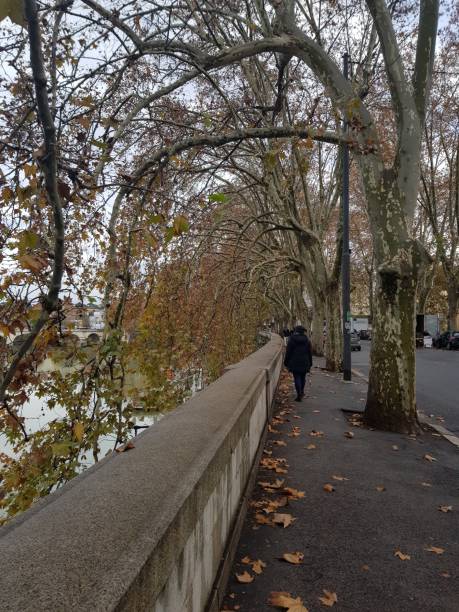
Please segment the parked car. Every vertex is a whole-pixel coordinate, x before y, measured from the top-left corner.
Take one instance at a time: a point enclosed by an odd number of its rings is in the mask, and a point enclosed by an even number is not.
[[[433,344],[433,339],[431,335],[427,332],[424,332],[424,339],[423,337],[424,347],[427,348],[432,348]]]
[[[459,331],[446,331],[439,335],[435,339],[434,346],[437,348],[446,348],[450,350],[459,348]]]
[[[360,330],[359,335],[361,340],[371,340],[371,330]]]
[[[359,334],[356,332],[352,332],[351,335],[351,351],[361,351],[361,347]]]
[[[449,334],[447,341],[446,347],[448,350],[452,350],[459,349],[459,331],[454,331]]]

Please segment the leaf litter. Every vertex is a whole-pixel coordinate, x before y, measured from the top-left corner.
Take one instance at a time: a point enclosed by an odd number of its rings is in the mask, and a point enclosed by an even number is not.
[[[300,597],[294,598],[290,593],[286,592],[271,592],[268,600],[268,604],[282,609],[288,612],[308,612],[307,608],[303,606],[303,602]]]

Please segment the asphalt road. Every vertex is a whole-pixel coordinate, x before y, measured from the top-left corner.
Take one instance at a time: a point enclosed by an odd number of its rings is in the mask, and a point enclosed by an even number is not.
[[[416,350],[416,360],[417,380],[416,384],[418,408],[427,415],[433,415],[444,418],[444,422],[439,423],[455,433],[459,433],[459,351],[452,351],[435,349],[421,348]],[[370,341],[361,341],[362,350],[352,352],[352,367],[368,376],[369,370],[369,363]]]

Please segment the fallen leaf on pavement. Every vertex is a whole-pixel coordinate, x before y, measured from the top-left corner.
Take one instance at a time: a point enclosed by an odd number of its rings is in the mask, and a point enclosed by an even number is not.
[[[430,483],[425,482],[421,482],[421,485],[425,487],[432,487],[432,484]]]
[[[338,600],[336,593],[323,589],[324,596],[320,597],[319,596],[319,601],[323,604],[328,607],[332,607]]]
[[[278,489],[282,487],[284,483],[284,479],[276,479],[276,481],[272,483],[265,481],[259,481],[258,483],[261,487],[265,488],[274,489]]]
[[[338,475],[332,475],[332,479],[333,479],[337,481],[348,481],[349,479],[345,477]]]
[[[451,576],[449,572],[445,571],[446,572],[441,572],[441,574],[440,575],[445,578],[450,578]]]
[[[377,487],[376,485],[376,489],[378,492],[382,492],[386,490],[386,488],[382,485],[378,485]]]
[[[267,514],[269,514],[275,512],[281,507],[285,506],[288,502],[288,498],[285,496],[281,497],[281,498],[267,502],[262,502],[262,504],[266,503],[265,508],[264,506],[263,511]]]
[[[321,431],[311,430],[311,432],[309,432],[309,435],[313,437],[323,437],[324,435],[325,434]]]
[[[115,449],[117,453],[122,453],[135,448],[135,446],[131,440],[130,442],[126,443],[126,444]]]
[[[405,560],[409,560],[411,559],[410,555],[402,553],[401,551],[397,550],[396,552],[395,550],[394,556],[398,557],[399,559],[403,561]]]
[[[284,553],[282,557],[282,559],[292,564],[301,564],[304,558],[304,554],[298,551],[297,552],[289,553]]]
[[[344,433],[344,436],[348,438],[352,438],[354,437],[354,433],[350,431],[348,431]]]
[[[290,593],[286,592],[271,592],[268,602],[269,605],[278,607],[287,610],[287,612],[308,612],[307,608],[304,607],[301,598],[293,598]]]
[[[253,576],[246,571],[242,574],[236,574],[236,578],[239,583],[250,583],[254,580],[254,576]]]
[[[438,460],[429,454],[426,454],[422,457],[426,460],[430,462],[433,462]]]
[[[364,565],[360,568],[364,571],[369,571],[370,569],[370,567],[369,566],[365,564],[366,565]]]
[[[323,486],[323,490],[327,492],[331,492],[335,491],[335,488],[330,484],[328,483]]]
[[[313,410],[313,413],[320,413],[320,410]]]
[[[294,499],[297,499],[304,498],[305,494],[304,492],[290,487],[283,487],[283,492],[290,497]]]
[[[281,433],[280,431],[275,429],[270,425],[268,423],[268,429],[269,433]]]
[[[425,550],[430,552],[434,552],[435,554],[440,555],[444,553],[446,551],[443,548],[434,546],[431,546],[425,549]]]
[[[246,556],[245,557],[241,559],[241,563],[246,564],[250,564],[251,562],[251,561],[250,557]]]
[[[287,446],[287,443],[285,441],[281,440],[276,440],[278,441],[273,441],[273,445],[274,444],[278,446]]]
[[[281,524],[285,528],[291,525],[296,519],[292,515],[288,514],[279,513],[275,513],[272,517],[272,521],[277,524]]]
[[[259,524],[272,525],[273,523],[271,518],[265,515],[260,513],[256,513],[254,517],[255,521]]]
[[[294,426],[292,429],[291,433],[288,434],[289,437],[296,437],[300,436],[301,432],[301,431],[300,427]]]
[[[314,444],[307,444],[309,445],[305,448],[308,450],[311,450],[316,448],[316,445]]]
[[[263,572],[263,568],[267,567],[266,566],[266,563],[259,559],[255,561],[254,560],[251,564],[253,572],[259,575],[260,574]]]
[[[398,451],[399,449],[400,448],[396,445],[392,445],[392,449],[395,451]]]
[[[442,505],[440,506],[439,506],[438,510],[444,513],[451,512],[453,508],[452,506]]]

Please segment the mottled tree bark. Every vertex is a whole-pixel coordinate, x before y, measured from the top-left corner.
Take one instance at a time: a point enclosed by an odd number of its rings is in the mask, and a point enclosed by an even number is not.
[[[457,331],[458,327],[459,300],[459,285],[449,282],[447,288],[448,312],[447,317],[448,329],[453,331]]]
[[[313,354],[317,356],[323,356],[324,352],[324,333],[323,335],[324,309],[323,304],[316,300],[313,305],[313,311],[311,333],[311,339]]]
[[[327,329],[325,341],[325,347],[326,369],[330,371],[337,372],[342,369],[342,350],[343,338],[341,320],[339,282],[331,282],[327,288],[325,300],[325,314]]]

